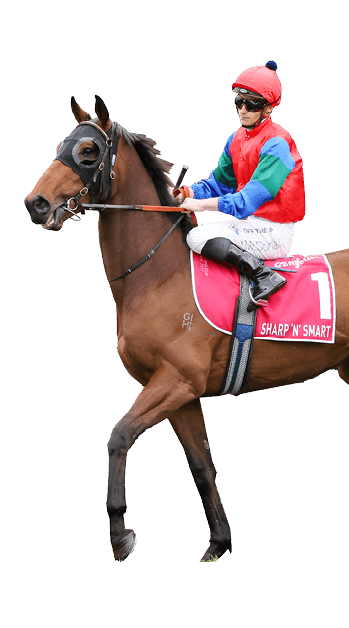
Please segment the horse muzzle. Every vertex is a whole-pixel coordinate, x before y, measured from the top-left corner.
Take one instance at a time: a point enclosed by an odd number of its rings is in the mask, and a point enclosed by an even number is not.
[[[24,202],[32,221],[36,224],[41,224],[45,229],[50,230],[57,231],[61,229],[63,222],[64,206],[61,205],[52,210],[51,205],[47,199],[40,195],[35,195],[31,200],[27,197]]]
[[[46,223],[51,212],[51,205],[47,199],[40,195],[35,195],[30,201],[27,197],[25,200],[25,205],[31,217],[31,220],[36,224],[46,224]]]

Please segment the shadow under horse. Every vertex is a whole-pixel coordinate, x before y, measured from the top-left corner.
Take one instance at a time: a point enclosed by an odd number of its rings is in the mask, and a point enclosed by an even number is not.
[[[125,368],[144,388],[128,412],[114,427],[108,446],[110,462],[107,507],[110,519],[111,542],[116,560],[124,560],[135,547],[135,533],[124,526],[125,502],[125,470],[127,453],[135,441],[145,430],[168,418],[184,449],[193,477],[202,500],[210,530],[210,544],[202,559],[206,561],[221,557],[231,546],[230,528],[215,483],[216,472],[211,457],[200,401],[200,397],[215,396],[219,393],[225,373],[231,337],[214,329],[198,312],[192,293],[189,251],[185,241],[185,231],[192,226],[188,215],[154,253],[150,254],[181,215],[177,212],[147,212],[107,208],[99,214],[99,238],[105,270],[117,308],[118,351]],[[72,100],[72,110],[79,125],[60,147],[57,158],[43,175],[25,201],[32,220],[49,230],[59,230],[66,219],[81,211],[80,201],[83,197],[87,204],[108,197],[108,203],[123,206],[133,205],[168,206],[171,210],[176,203],[167,190],[171,183],[166,174],[172,165],[160,159],[152,141],[142,135],[132,134],[110,120],[108,111],[103,101],[97,96],[94,120]],[[335,281],[337,304],[335,344],[326,344],[267,341],[255,340],[246,392],[292,384],[313,378],[330,369],[336,369],[343,380],[349,384],[349,250],[328,254]],[[191,327],[182,324],[185,313],[193,314]],[[146,256],[149,260],[131,273],[127,271],[137,265]],[[105,157],[111,169],[100,167]],[[111,281],[121,275],[120,281]]]

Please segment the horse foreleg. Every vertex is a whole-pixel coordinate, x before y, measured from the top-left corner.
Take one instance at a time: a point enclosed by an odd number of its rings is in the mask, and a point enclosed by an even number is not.
[[[169,420],[183,447],[196,485],[203,503],[210,530],[210,546],[200,561],[207,562],[220,557],[229,549],[231,552],[231,539],[230,528],[218,492],[215,481],[216,471],[212,461],[201,406],[200,400],[194,400],[171,414]]]
[[[138,397],[135,403],[129,411],[118,423],[113,430],[108,444],[109,458],[109,474],[107,508],[110,519],[110,534],[115,560],[123,561],[135,547],[135,535],[133,530],[125,529],[124,522],[124,515],[126,511],[125,488],[125,473],[127,453],[138,437],[147,429],[159,423],[182,405],[191,401],[196,395],[192,386],[181,378],[177,371],[173,372],[169,369],[164,369],[154,375]]]

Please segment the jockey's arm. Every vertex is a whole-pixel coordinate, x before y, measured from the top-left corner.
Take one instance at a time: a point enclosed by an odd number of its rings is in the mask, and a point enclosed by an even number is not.
[[[186,198],[182,204],[181,203],[181,208],[185,209],[188,213],[192,211],[196,212],[201,211],[218,211],[218,203],[219,199],[218,198],[200,199],[190,198]]]
[[[185,210],[193,211],[217,210],[240,219],[245,218],[255,213],[261,205],[268,201],[274,199],[289,174],[295,166],[289,147],[286,141],[278,137],[267,141],[261,152],[259,163],[250,180],[238,193],[232,189],[233,185],[237,186],[230,155],[228,158],[227,143],[216,170],[212,172],[209,178],[193,185],[192,189],[194,198],[187,198],[182,205]],[[211,193],[212,197],[208,198]]]

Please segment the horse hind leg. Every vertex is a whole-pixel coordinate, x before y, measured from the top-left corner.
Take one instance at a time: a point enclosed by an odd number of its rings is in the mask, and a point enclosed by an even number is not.
[[[349,384],[349,358],[348,360],[342,363],[337,369],[340,377],[348,384]]]
[[[203,504],[210,530],[210,545],[200,562],[211,562],[221,557],[227,550],[231,551],[231,539],[230,528],[218,492],[215,481],[216,473],[211,456],[201,407],[200,400],[195,400],[182,407],[170,415],[169,420],[184,449],[192,474]]]

